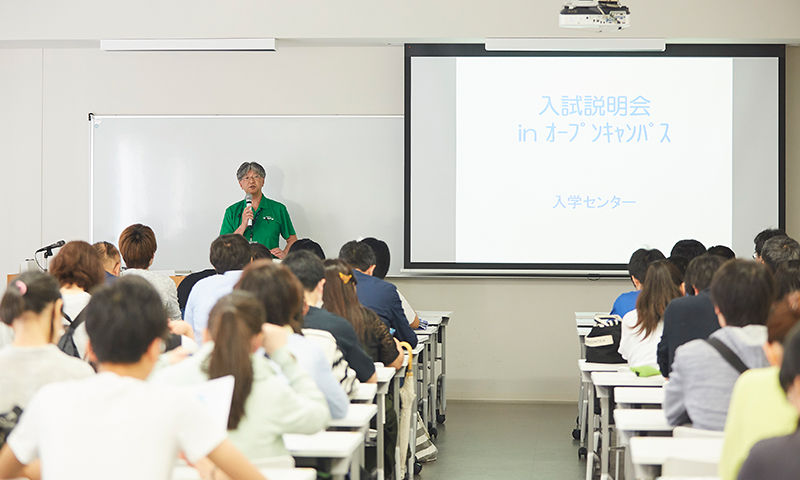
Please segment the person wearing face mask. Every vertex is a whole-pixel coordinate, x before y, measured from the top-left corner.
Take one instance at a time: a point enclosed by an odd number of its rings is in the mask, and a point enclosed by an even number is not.
[[[284,257],[297,238],[290,216],[285,205],[265,197],[262,192],[266,175],[265,169],[259,164],[255,162],[245,162],[237,169],[237,179],[241,189],[246,193],[246,198],[232,205],[226,209],[220,232],[220,235],[235,233],[244,236],[248,241],[262,244],[269,248],[272,255],[280,259]],[[285,239],[286,245],[284,249],[279,248],[279,240],[281,236]]]
[[[62,310],[63,302],[59,288],[59,281],[51,275],[39,271],[23,273],[9,285],[0,303],[0,320],[14,330],[14,343],[0,350],[0,415],[8,414],[16,409],[24,410],[32,396],[43,386],[50,383],[89,377],[96,373],[87,363],[64,353],[55,345],[63,332],[62,323]]]

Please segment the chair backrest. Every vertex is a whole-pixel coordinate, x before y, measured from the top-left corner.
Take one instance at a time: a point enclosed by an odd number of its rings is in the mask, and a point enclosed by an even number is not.
[[[254,465],[258,468],[295,468],[295,461],[293,457],[289,455],[279,456],[255,460],[252,461],[253,465]]]
[[[673,431],[673,437],[680,438],[723,438],[725,432],[699,429],[685,426],[678,426]]]
[[[662,476],[687,477],[697,478],[700,477],[716,477],[718,474],[718,463],[704,462],[674,458],[666,458],[662,466]]]

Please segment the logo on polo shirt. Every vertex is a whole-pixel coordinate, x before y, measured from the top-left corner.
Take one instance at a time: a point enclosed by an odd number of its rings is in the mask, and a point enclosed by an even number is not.
[[[272,217],[268,216],[264,216],[263,218],[264,220],[273,221],[274,219]]]

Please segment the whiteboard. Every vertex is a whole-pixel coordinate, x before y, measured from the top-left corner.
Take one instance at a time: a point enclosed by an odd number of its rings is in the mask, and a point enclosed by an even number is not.
[[[402,116],[157,116],[93,115],[91,121],[91,241],[110,241],[116,245],[123,229],[134,223],[142,223],[154,229],[158,245],[152,269],[199,271],[209,267],[209,245],[219,234],[225,209],[245,196],[236,179],[236,170],[243,161],[257,161],[268,171],[263,194],[286,205],[299,238],[310,238],[320,243],[329,259],[337,257],[339,249],[347,240],[370,236],[386,241],[392,252],[391,273],[400,273],[403,251],[403,204],[404,140]]]

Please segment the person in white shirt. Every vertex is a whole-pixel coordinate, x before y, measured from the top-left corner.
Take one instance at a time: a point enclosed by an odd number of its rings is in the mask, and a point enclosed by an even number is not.
[[[225,427],[214,420],[195,397],[174,387],[152,385],[145,382],[160,354],[168,331],[167,316],[157,292],[144,279],[120,278],[112,285],[97,290],[85,311],[89,345],[89,356],[99,364],[99,374],[87,379],[48,384],[35,394],[0,453],[0,478],[7,479],[26,474],[24,469],[40,460],[41,476],[50,480],[169,480],[179,454],[200,467],[205,478],[215,478],[217,467],[233,479],[263,479],[259,472],[226,437]]]
[[[60,249],[50,265],[49,272],[58,279],[61,286],[61,292],[64,303],[63,308],[63,322],[66,329],[71,323],[78,321],[78,317],[91,298],[90,291],[104,283],[105,279],[105,273],[101,257],[91,245],[82,241],[70,241]],[[86,359],[85,351],[88,340],[85,323],[81,322],[75,329],[73,336],[73,341],[81,359]]]
[[[139,276],[145,279],[156,289],[171,320],[181,320],[181,314],[177,296],[177,287],[172,279],[166,275],[149,271],[149,267],[152,265],[157,247],[156,237],[152,229],[146,225],[135,224],[126,228],[119,237],[119,249],[127,269],[122,272],[122,276],[131,275]]]
[[[191,358],[153,374],[151,381],[164,384],[189,385],[228,375],[234,375],[235,383],[228,422],[229,438],[251,461],[288,454],[282,440],[282,433],[313,434],[325,428],[331,419],[326,400],[307,372],[302,369],[286,347],[287,331],[279,326],[265,323],[266,315],[262,304],[247,292],[235,291],[219,300],[210,313],[209,330],[203,330],[206,341],[200,351]],[[285,379],[277,373],[268,359],[256,353],[259,347],[263,347],[272,360],[278,364]]]
[[[657,355],[657,348],[663,332],[663,314],[670,301],[682,296],[680,288],[683,280],[678,268],[668,260],[659,260],[649,264],[641,292],[637,300],[635,309],[627,313],[623,318],[620,345],[618,351],[631,367],[641,367],[648,366],[658,370]]]
[[[249,244],[242,235],[234,234],[226,234],[218,237],[211,243],[209,259],[217,274],[205,278],[199,281],[193,286],[188,298],[183,319],[191,325],[195,333],[195,339],[199,346],[203,341],[203,330],[207,328],[209,314],[212,309],[219,299],[231,292],[241,276],[243,268],[251,261],[251,253]]]
[[[12,412],[15,407],[24,411],[32,396],[43,386],[53,382],[86,378],[94,375],[94,370],[86,363],[63,353],[54,344],[62,333],[61,314],[62,303],[58,280],[50,275],[40,272],[29,272],[21,275],[9,285],[0,304],[0,316],[4,324],[13,328],[15,335],[12,345],[0,350],[0,415]]]
[[[249,292],[265,307],[267,322],[283,327],[289,334],[287,341],[288,349],[304,369],[309,373],[319,389],[324,393],[332,418],[345,418],[350,404],[348,396],[332,372],[332,366],[326,359],[320,347],[301,334],[304,311],[306,307],[301,283],[290,270],[281,265],[274,264],[268,260],[258,260],[248,265],[234,289]]]

